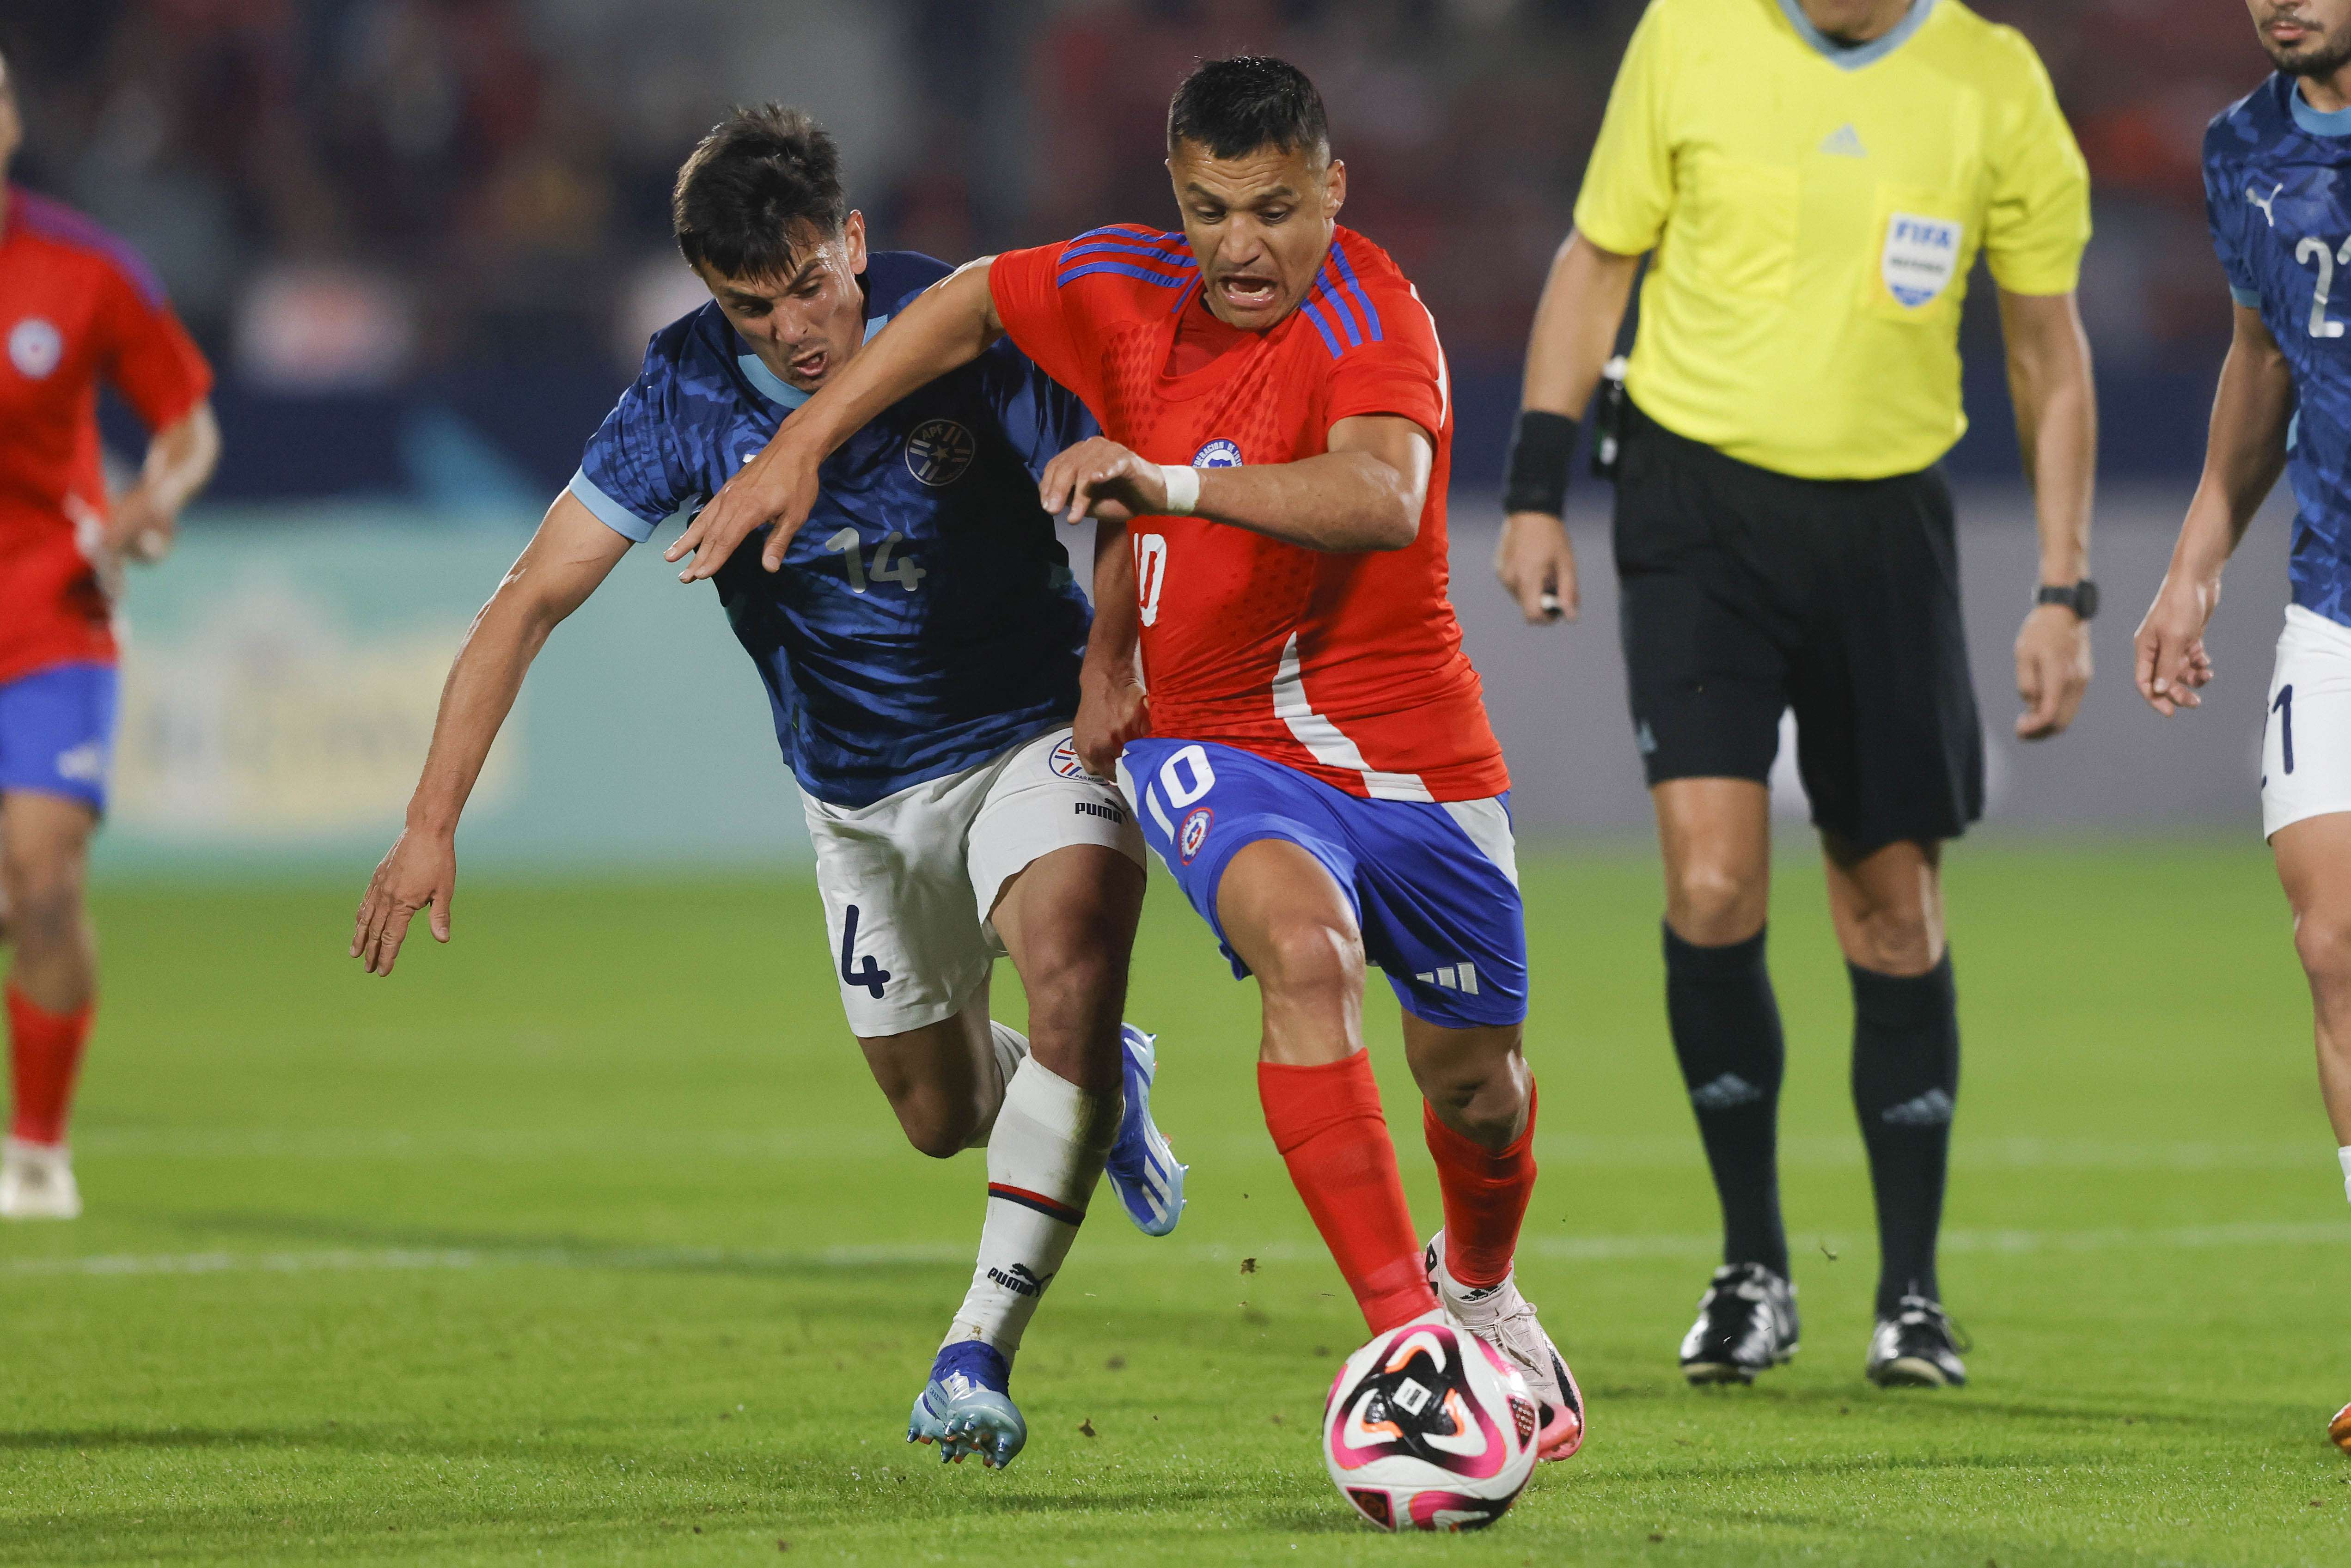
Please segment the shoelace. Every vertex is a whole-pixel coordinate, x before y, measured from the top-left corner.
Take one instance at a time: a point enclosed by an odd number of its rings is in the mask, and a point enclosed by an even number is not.
[[[1937,1302],[1919,1296],[1911,1295],[1901,1298],[1896,1321],[1900,1324],[1916,1327],[1938,1326],[1944,1337],[1958,1353],[1964,1354],[1973,1352],[1972,1337]]]
[[[1492,1324],[1497,1333],[1512,1350],[1514,1358],[1536,1371],[1539,1375],[1548,1377],[1550,1371],[1544,1361],[1541,1333],[1535,1305],[1521,1297],[1517,1306],[1495,1318]]]
[[[1496,1335],[1515,1344],[1528,1336],[1516,1331],[1519,1319],[1536,1320],[1538,1311],[1533,1303],[1513,1291],[1516,1303],[1496,1312],[1481,1322],[1475,1322],[1466,1313],[1461,1313],[1461,1321],[1475,1333],[1481,1328],[1490,1329]],[[1479,1296],[1491,1297],[1489,1291],[1468,1292],[1468,1299],[1458,1295],[1449,1308],[1458,1312],[1460,1308],[1482,1303],[1473,1300]],[[1499,1291],[1503,1286],[1489,1288],[1492,1291]]]

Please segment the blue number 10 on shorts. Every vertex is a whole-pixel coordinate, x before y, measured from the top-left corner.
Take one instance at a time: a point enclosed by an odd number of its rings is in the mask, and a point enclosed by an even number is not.
[[[1400,801],[1353,797],[1294,768],[1238,748],[1218,744],[1154,738],[1129,743],[1120,758],[1120,780],[1139,818],[1146,840],[1216,934],[1238,977],[1249,972],[1223,933],[1216,912],[1218,885],[1232,855],[1250,842],[1275,838],[1299,845],[1322,862],[1354,906],[1367,958],[1384,971],[1405,1010],[1428,1022],[1456,1028],[1512,1025],[1524,1020],[1527,998],[1525,936],[1506,797],[1463,802]]]

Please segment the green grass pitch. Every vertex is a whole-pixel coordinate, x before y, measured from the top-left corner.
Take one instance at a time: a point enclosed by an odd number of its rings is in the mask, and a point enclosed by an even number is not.
[[[476,887],[460,897],[455,946],[413,946],[393,981],[365,981],[341,956],[356,888],[111,888],[99,897],[110,983],[78,1130],[88,1218],[0,1230],[0,1563],[2340,1563],[2351,1555],[2351,1465],[2324,1442],[2324,1419],[2351,1395],[2351,1229],[2308,1061],[2306,1008],[2282,903],[2258,844],[1962,847],[1949,877],[1967,1050],[1944,1285],[1976,1343],[1966,1391],[1879,1393],[1860,1377],[1874,1260],[1865,1177],[1844,1089],[1848,1009],[1813,867],[1784,850],[1772,944],[1791,1041],[1784,1176],[1807,1333],[1799,1363],[1750,1390],[1688,1390],[1672,1357],[1710,1262],[1713,1202],[1664,1037],[1651,861],[1631,852],[1530,859],[1542,1166],[1520,1275],[1580,1373],[1593,1408],[1583,1455],[1541,1470],[1512,1516],[1481,1537],[1384,1539],[1354,1524],[1323,1478],[1313,1436],[1327,1377],[1362,1328],[1269,1146],[1253,1095],[1254,988],[1233,983],[1166,883],[1155,886],[1130,1014],[1163,1035],[1162,1119],[1192,1165],[1190,1212],[1175,1238],[1146,1241],[1105,1201],[1037,1321],[1016,1380],[1033,1438],[1009,1473],[949,1469],[902,1441],[907,1406],[967,1275],[984,1176],[978,1155],[934,1164],[905,1148],[841,1025],[813,891],[799,880]],[[1384,993],[1369,1008],[1416,1213],[1438,1212]]]

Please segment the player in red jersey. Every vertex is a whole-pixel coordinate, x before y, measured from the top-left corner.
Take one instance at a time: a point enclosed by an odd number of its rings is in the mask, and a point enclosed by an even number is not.
[[[15,951],[5,987],[13,1118],[0,1157],[0,1218],[74,1218],[80,1205],[65,1144],[67,1107],[95,1007],[96,953],[82,896],[89,838],[103,811],[117,702],[111,582],[124,559],[157,560],[169,547],[179,511],[211,475],[219,438],[207,400],[211,374],[141,260],[88,219],[5,181],[22,125],[5,60],[0,60],[0,905]],[[100,467],[96,403],[99,382],[112,385],[153,433],[139,483],[110,505]]]
[[[907,308],[713,500],[669,552],[689,580],[711,575],[753,530],[772,521],[762,559],[772,570],[812,505],[820,461],[877,410],[987,349],[1001,333],[1090,404],[1106,433],[1055,458],[1041,482],[1047,507],[1102,525],[1079,742],[1090,768],[1117,771],[1150,841],[1241,973],[1258,976],[1264,1007],[1259,1084],[1268,1124],[1300,1192],[1374,1332],[1447,1311],[1517,1364],[1541,1404],[1541,1451],[1564,1458],[1583,1436],[1582,1396],[1511,1276],[1515,1243],[1533,1181],[1534,1089],[1521,1052],[1526,957],[1503,765],[1447,594],[1445,499],[1452,425],[1446,367],[1431,316],[1385,253],[1336,224],[1347,186],[1315,89],[1293,66],[1249,57],[1202,65],[1170,106],[1168,157],[1185,233],[1123,225],[972,264]],[[1360,1015],[1366,960],[1384,968],[1403,1006],[1405,1043],[1443,1191],[1446,1228],[1420,1250],[1363,1043]]]

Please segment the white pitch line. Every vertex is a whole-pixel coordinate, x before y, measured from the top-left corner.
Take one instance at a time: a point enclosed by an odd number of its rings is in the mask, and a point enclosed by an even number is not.
[[[103,1277],[260,1272],[428,1271],[503,1268],[634,1270],[708,1268],[778,1271],[965,1263],[971,1250],[960,1243],[909,1243],[831,1248],[810,1253],[665,1247],[325,1249],[258,1253],[116,1254],[0,1260],[0,1277]],[[1947,1252],[1992,1254],[2196,1250],[2247,1247],[2351,1245],[2351,1222],[2238,1224],[2137,1230],[1955,1230],[1942,1237]],[[1719,1239],[1698,1233],[1527,1238],[1520,1254],[1549,1261],[1603,1262],[1713,1256]],[[1081,1254],[1125,1262],[1228,1263],[1246,1254],[1262,1262],[1313,1261],[1323,1256],[1319,1243],[1280,1239],[1250,1249],[1220,1243],[1187,1245],[1122,1240],[1081,1249]],[[1855,1238],[1828,1237],[1839,1250],[1866,1245]]]

